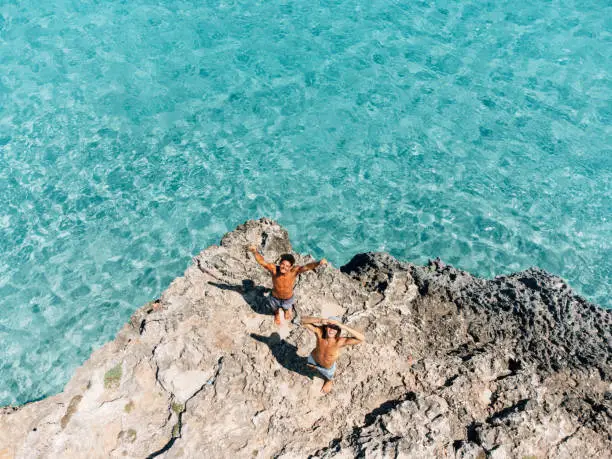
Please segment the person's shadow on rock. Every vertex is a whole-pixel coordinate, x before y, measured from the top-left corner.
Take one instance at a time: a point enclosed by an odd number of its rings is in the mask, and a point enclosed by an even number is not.
[[[275,332],[271,335],[269,337],[252,333],[249,335],[254,339],[267,345],[275,358],[283,367],[291,371],[307,377],[311,379],[318,374],[316,371],[308,366],[306,357],[302,357],[297,354],[297,347],[294,345],[282,340],[279,334]]]
[[[246,302],[247,302],[254,312],[266,315],[273,315],[272,310],[267,305],[266,297],[263,295],[271,289],[261,286],[255,286],[254,282],[249,279],[244,279],[241,284],[233,284],[221,283],[209,281],[209,284],[223,290],[228,290],[237,292],[241,294]]]

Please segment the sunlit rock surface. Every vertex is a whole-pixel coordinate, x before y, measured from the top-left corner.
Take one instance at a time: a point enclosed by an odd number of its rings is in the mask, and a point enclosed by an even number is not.
[[[612,313],[577,297],[562,280],[537,268],[492,280],[479,279],[436,260],[425,267],[403,263],[384,253],[358,254],[340,270],[329,266],[302,275],[295,290],[299,315],[339,315],[347,325],[364,331],[368,342],[345,350],[339,359],[334,388],[329,396],[319,393],[323,381],[304,364],[314,345],[314,336],[294,323],[276,327],[264,302],[271,279],[244,249],[250,243],[258,244],[267,260],[292,249],[286,230],[266,219],[245,223],[196,257],[184,276],[175,280],[159,299],[138,309],[114,340],[101,348],[78,370],[61,394],[17,408],[3,408],[0,412],[0,458],[213,457],[316,457],[320,458],[437,457],[476,458],[612,457],[612,423],[610,341]],[[313,260],[309,257],[297,256],[300,263]]]

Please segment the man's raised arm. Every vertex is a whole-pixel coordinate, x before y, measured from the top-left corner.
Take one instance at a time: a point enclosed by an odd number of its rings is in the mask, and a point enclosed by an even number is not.
[[[353,345],[361,343],[365,341],[365,337],[362,333],[335,320],[329,319],[328,323],[336,325],[342,329],[345,330],[353,336],[351,337],[345,338],[345,345]]]
[[[248,249],[254,256],[257,262],[264,268],[272,273],[276,273],[276,266],[275,264],[266,262],[262,255],[258,252],[256,246],[252,245],[248,247]]]
[[[301,318],[301,325],[305,328],[311,331],[316,335],[320,337],[322,336],[322,330],[316,325],[321,325],[323,321],[319,318],[306,316]]]
[[[315,262],[309,263],[298,268],[298,273],[307,272],[305,271],[313,270],[320,266],[323,266],[327,265],[327,260],[324,258],[317,262]]]
[[[324,320],[322,318],[307,316],[305,316],[301,318],[301,322],[303,325],[307,324],[311,324],[322,325]]]

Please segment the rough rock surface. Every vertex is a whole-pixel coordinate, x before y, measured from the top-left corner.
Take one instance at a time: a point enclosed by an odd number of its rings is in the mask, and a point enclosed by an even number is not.
[[[320,394],[322,380],[305,366],[306,357],[314,346],[314,337],[302,327],[286,324],[278,329],[262,302],[271,280],[244,249],[248,243],[257,243],[269,261],[291,248],[287,232],[271,220],[249,221],[197,256],[183,277],[176,279],[157,301],[140,308],[113,340],[92,354],[60,394],[18,408],[0,408],[0,459],[14,458],[177,457],[310,457],[323,458],[434,457],[479,458],[612,457],[611,329],[612,314],[576,296],[562,280],[536,268],[486,281],[435,261],[424,267],[399,262],[385,253],[359,254],[339,270],[329,266],[302,275],[295,290],[300,315],[340,315],[348,325],[365,331],[367,343],[347,349],[339,359],[337,377],[331,395]],[[312,260],[299,255],[299,263]]]

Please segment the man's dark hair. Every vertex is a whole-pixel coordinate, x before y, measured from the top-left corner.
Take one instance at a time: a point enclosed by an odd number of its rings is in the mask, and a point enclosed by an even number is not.
[[[337,334],[335,338],[340,338],[341,330],[341,328],[336,325],[330,324],[329,324],[322,327],[322,334],[324,339],[327,339],[327,328],[333,328],[337,330]]]
[[[281,263],[283,261],[288,261],[293,266],[295,263],[295,258],[292,254],[286,253],[281,255],[280,259]]]

